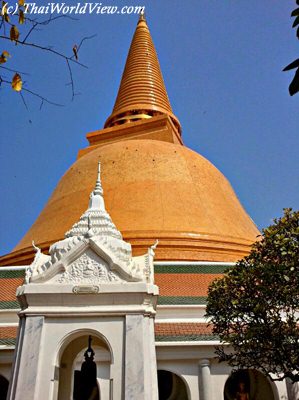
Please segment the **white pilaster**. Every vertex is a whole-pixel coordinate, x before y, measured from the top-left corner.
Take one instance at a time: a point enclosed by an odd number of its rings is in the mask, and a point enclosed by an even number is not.
[[[41,336],[44,320],[44,318],[40,316],[31,316],[25,320],[24,334],[21,339],[23,342],[18,344],[18,349],[20,352],[17,378],[14,382],[14,386],[7,399],[15,400],[34,399],[33,395],[36,390],[38,378],[38,365]]]

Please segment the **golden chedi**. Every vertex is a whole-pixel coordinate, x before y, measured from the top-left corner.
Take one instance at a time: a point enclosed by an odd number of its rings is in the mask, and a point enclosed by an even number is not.
[[[155,49],[144,16],[141,16],[132,41],[114,108],[103,129],[86,135],[90,145],[79,152],[77,160],[61,179],[45,207],[33,225],[11,253],[0,258],[1,265],[15,265],[28,264],[33,258],[32,240],[45,251],[51,244],[63,238],[66,231],[76,222],[87,207],[88,198],[96,178],[97,164],[100,159],[102,167],[102,180],[107,211],[126,241],[131,243],[134,255],[141,254],[158,239],[159,244],[156,250],[156,260],[236,261],[249,253],[250,247],[259,233],[256,227],[243,208],[226,178],[206,159],[182,144],[180,123],[172,111],[164,83]]]

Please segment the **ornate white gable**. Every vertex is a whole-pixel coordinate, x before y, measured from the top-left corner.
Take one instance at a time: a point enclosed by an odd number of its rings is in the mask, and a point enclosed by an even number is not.
[[[100,164],[99,162],[97,182],[95,188],[91,194],[88,208],[74,225],[65,235],[65,239],[52,245],[49,250],[49,255],[45,255],[33,244],[37,252],[34,261],[26,270],[25,283],[37,283],[41,282],[63,284],[91,284],[137,282],[144,282],[153,283],[153,265],[154,249],[157,243],[149,249],[147,254],[139,257],[132,257],[131,245],[123,240],[121,234],[115,226],[105,208],[103,193],[100,177]]]
[[[101,258],[89,248],[78,258],[70,264],[62,274],[56,275],[54,281],[61,283],[72,283],[79,284],[77,283],[90,284],[97,284],[113,282],[119,282],[124,281],[118,273],[112,272],[110,268],[108,263],[102,258]]]

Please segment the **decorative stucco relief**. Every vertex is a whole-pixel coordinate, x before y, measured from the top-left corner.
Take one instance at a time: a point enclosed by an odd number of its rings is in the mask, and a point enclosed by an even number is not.
[[[83,254],[75,261],[68,266],[66,271],[59,276],[59,275],[55,277],[54,281],[61,283],[88,284],[96,284],[112,282],[119,282],[123,281],[117,273],[110,271],[108,264],[104,260],[97,256],[89,249]]]

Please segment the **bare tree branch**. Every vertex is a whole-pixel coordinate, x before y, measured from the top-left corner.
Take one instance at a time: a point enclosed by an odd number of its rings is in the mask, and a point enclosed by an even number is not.
[[[30,76],[30,74],[26,72],[15,69],[13,69],[6,67],[2,65],[0,65],[0,68],[8,71],[18,73],[24,75]]]
[[[26,88],[22,88],[22,91],[18,92],[21,94],[22,92],[26,92],[38,98],[42,101],[42,105],[45,102],[51,105],[62,107],[65,105],[57,103],[49,100],[43,96],[31,90]],[[5,83],[11,85],[11,82],[4,79],[0,78],[0,84],[3,83]],[[25,102],[23,95],[22,96],[21,95],[22,99]],[[26,108],[28,108],[27,106],[26,104]]]
[[[94,38],[98,35],[95,34],[94,35],[86,37],[83,38],[77,48],[77,53],[78,53],[82,45],[85,40],[89,40]],[[74,55],[70,58],[73,59],[74,59]]]
[[[33,24],[32,25],[32,26],[26,35],[22,42],[25,43],[28,38],[38,25],[43,25],[43,26],[47,25],[52,22],[58,19],[65,18],[71,19],[72,20],[76,21],[79,19],[66,15],[61,15],[54,17],[53,18],[51,13],[50,19],[49,17],[47,20],[41,21],[36,20],[26,17],[26,20]]]
[[[78,93],[75,92],[75,87],[71,62],[84,68],[89,68],[85,65],[78,61],[77,54],[84,41],[94,38],[96,35],[85,37],[82,39],[78,47],[74,45],[73,50],[74,54],[76,48],[76,54],[69,56],[51,47],[36,43],[33,41],[28,42],[28,40],[34,31],[39,31],[41,27],[47,26],[52,22],[62,18],[67,18],[71,20],[77,21],[78,19],[68,15],[58,15],[53,18],[52,13],[48,19],[41,20],[24,16],[24,11],[21,15],[22,10],[17,15],[8,15],[5,11],[2,4],[2,9],[0,5],[0,12],[4,10],[4,14],[0,14],[0,39],[14,42],[17,45],[30,47],[38,50],[47,52],[62,59],[66,62],[67,69],[70,81],[67,85],[71,86],[71,99],[73,100]],[[1,65],[6,62],[10,56],[5,50],[0,56],[2,57],[0,67],[1,69],[15,74],[11,81],[5,76],[0,74],[0,86],[2,82],[11,85],[13,89],[19,91],[22,100],[27,110],[28,108],[25,97],[23,93],[26,92],[40,99],[41,103],[40,108],[46,103],[57,106],[61,106],[63,105],[49,100],[45,97],[36,92],[29,89],[22,84],[21,75],[30,75],[27,73],[11,67]],[[18,25],[22,26],[22,33],[26,35],[24,37],[21,41],[19,38],[20,33],[17,27]],[[19,89],[15,89],[15,79],[19,79],[21,85]],[[29,30],[23,25],[24,17],[29,26]],[[6,32],[6,27],[10,27],[10,32]],[[16,73],[21,76],[16,77]]]
[[[69,60],[66,60],[68,68],[71,81],[70,82],[72,93],[72,100],[74,99],[75,95],[74,88],[74,84],[72,72],[70,65]]]
[[[36,97],[42,100],[42,105],[45,102],[51,105],[58,106],[58,107],[62,107],[65,105],[58,103],[54,102],[49,100],[43,96],[42,96],[37,93],[26,88],[24,88],[21,90],[27,92]]]
[[[20,94],[20,95],[24,105],[28,112],[28,107],[23,95],[21,91]]]
[[[18,44],[20,44],[25,46],[29,46],[37,49],[42,50],[53,53],[54,54],[66,60],[72,61],[74,63],[81,66],[81,67],[88,68],[87,66],[65,55],[49,47],[42,46],[35,43],[29,43],[18,40],[13,40]],[[8,40],[11,41],[10,37],[4,36],[5,35],[0,35],[0,39]]]

